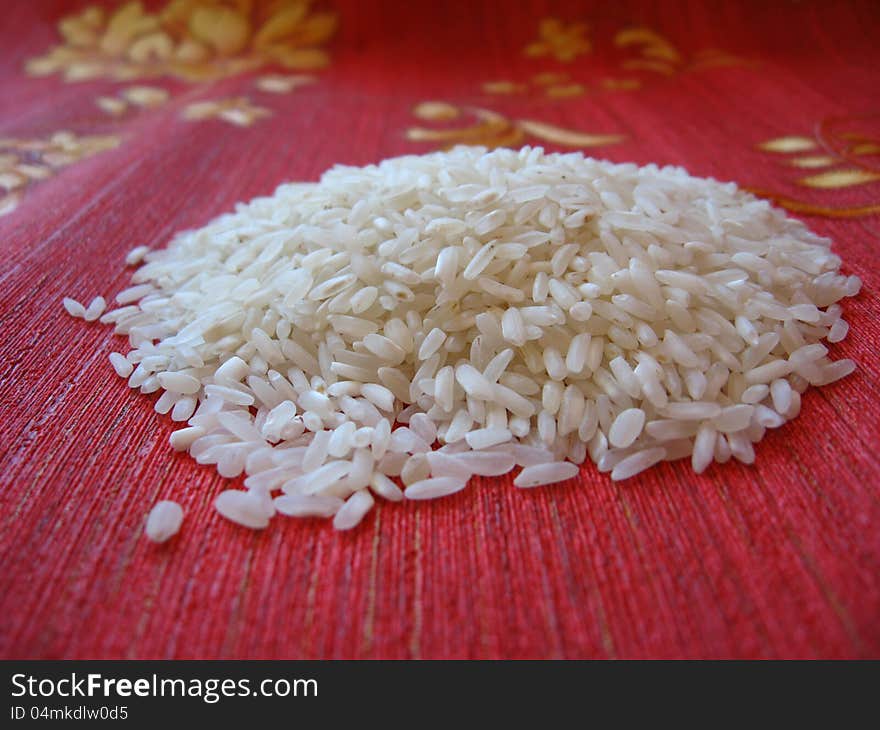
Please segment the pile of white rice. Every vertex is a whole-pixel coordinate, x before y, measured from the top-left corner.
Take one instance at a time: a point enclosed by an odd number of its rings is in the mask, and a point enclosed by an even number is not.
[[[337,529],[353,528],[379,499],[435,499],[464,489],[472,475],[499,476],[520,468],[513,485],[531,487],[575,478],[587,456],[615,480],[627,479],[661,461],[689,458],[698,474],[715,461],[754,461],[753,443],[800,412],[800,392],[852,373],[852,360],[831,361],[823,341],[838,342],[848,333],[838,301],[859,291],[859,278],[842,276],[829,242],[734,185],[691,177],[683,169],[611,163],[527,147],[518,151],[460,147],[448,152],[396,158],[365,168],[335,167],[316,184],[290,184],[174,239],[165,250],[134,249],[128,263],[144,262],[109,314],[99,297],[88,307],[66,299],[69,313],[110,324],[132,344],[129,353],[110,355],[114,370],[142,393],[160,393],[154,409],[188,425],[172,434],[171,445],[232,479],[245,471],[244,489],[223,490],[215,504],[222,516],[248,527],[265,528],[274,515],[331,517]],[[163,501],[148,521],[148,535],[163,540],[178,530],[183,513]]]

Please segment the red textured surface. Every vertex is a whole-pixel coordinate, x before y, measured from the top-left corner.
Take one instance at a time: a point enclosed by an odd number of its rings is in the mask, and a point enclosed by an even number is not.
[[[866,282],[860,296],[844,305],[853,333],[832,354],[856,359],[861,368],[847,380],[806,394],[802,415],[761,442],[756,466],[715,465],[699,478],[684,464],[666,464],[625,484],[613,484],[587,463],[578,483],[525,492],[493,479],[435,504],[380,505],[357,531],[338,535],[325,522],[276,519],[265,533],[253,533],[223,521],[210,506],[225,480],[167,446],[172,423],[110,372],[106,354],[123,345],[103,328],[66,317],[61,296],[111,295],[128,284],[124,254],[137,244],[162,245],[177,230],[201,225],[239,200],[270,192],[284,179],[314,179],[332,163],[364,164],[394,154],[428,151],[432,145],[407,141],[414,105],[427,99],[469,104],[584,131],[625,134],[625,142],[591,151],[608,159],[683,164],[693,173],[728,179],[828,208],[877,205],[878,182],[818,191],[795,184],[803,174],[755,145],[781,135],[812,135],[823,118],[842,117],[876,127],[880,13],[877,3],[600,3],[365,3],[334,1],[341,27],[328,47],[333,61],[315,83],[286,96],[255,92],[250,75],[198,86],[164,79],[149,82],[173,91],[169,104],[114,120],[95,108],[94,98],[122,87],[106,80],[74,83],[25,76],[22,63],[56,41],[55,21],[82,2],[10,3],[0,27],[0,137],[35,138],[60,130],[124,135],[120,148],[86,159],[31,187],[16,210],[0,219],[0,393],[0,656],[35,658],[297,658],[880,657],[880,531],[878,257],[880,217],[803,217],[814,230],[833,238],[846,268]],[[637,72],[643,87],[635,91],[594,92],[594,80],[619,73],[611,36],[629,22],[660,30],[687,52],[718,46],[751,62],[667,77]],[[522,56],[542,16],[588,20],[595,50],[570,64]],[[508,97],[483,95],[481,83],[561,70],[592,85],[587,95],[551,101],[537,92]],[[275,113],[244,129],[219,121],[183,122],[180,109],[191,100],[244,94]],[[143,518],[156,498],[179,499],[188,513],[181,535],[161,547],[142,539]]]

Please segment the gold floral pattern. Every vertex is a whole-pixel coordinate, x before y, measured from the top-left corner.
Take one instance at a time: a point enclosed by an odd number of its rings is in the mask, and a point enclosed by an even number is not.
[[[246,97],[233,97],[221,99],[201,101],[188,104],[184,109],[182,115],[186,121],[200,121],[212,119],[218,119],[240,127],[250,126],[259,119],[270,116],[272,112],[268,109],[255,105]]]
[[[59,131],[44,139],[20,139],[12,138],[0,139],[0,216],[11,212],[21,201],[26,190],[39,181],[52,177],[60,169],[119,145],[122,140],[116,135],[81,136],[68,131]]]
[[[795,185],[825,192],[846,188],[856,188],[876,195],[876,183],[880,182],[880,138],[873,132],[866,131],[880,116],[854,117],[831,117],[818,122],[812,135],[786,135],[765,140],[757,145],[757,149],[777,157],[788,166],[811,173],[795,179]],[[862,205],[853,206],[817,205],[769,191],[752,189],[754,193],[770,199],[794,212],[833,217],[858,217],[880,213],[880,205],[873,202],[875,198]]]
[[[616,144],[623,141],[625,136],[617,134],[595,134],[566,129],[542,122],[528,119],[513,120],[488,109],[472,107],[460,107],[444,102],[430,101],[415,106],[413,113],[420,120],[435,122],[448,122],[460,119],[465,114],[473,117],[474,123],[464,126],[440,128],[412,127],[407,131],[407,138],[413,141],[433,142],[445,149],[459,144],[480,145],[490,148],[520,146],[530,138],[572,148],[596,147]]]
[[[866,133],[848,128],[865,119],[830,118],[819,123],[813,136],[794,135],[773,138],[756,145],[760,150],[784,156],[785,162],[790,166],[802,169],[822,170],[796,180],[799,185],[812,188],[829,189],[863,185],[880,181],[880,140]]]
[[[701,71],[721,66],[754,65],[749,61],[722,50],[709,48],[687,53],[659,32],[645,26],[630,26],[618,30],[608,37],[617,50],[613,57],[620,70],[612,75],[598,77],[589,73],[593,68],[586,64],[577,66],[588,72],[580,78],[573,78],[564,73],[547,72],[534,75],[527,80],[505,79],[488,81],[482,84],[483,93],[494,95],[524,95],[537,93],[551,99],[568,99],[596,92],[632,91],[643,87],[642,74],[671,77],[680,73]],[[525,47],[524,55],[535,58],[550,57],[565,63],[574,61],[577,57],[592,52],[594,43],[586,37],[589,27],[586,23],[566,24],[553,17],[540,20],[538,39]]]
[[[68,81],[80,81],[98,78],[129,80],[169,76],[192,82],[222,78],[272,65],[298,70],[322,68],[328,64],[329,57],[323,46],[335,32],[338,17],[332,12],[312,12],[312,0],[168,0],[161,9],[149,12],[139,0],[130,0],[111,10],[98,6],[90,6],[78,13],[63,18],[57,25],[63,41],[44,55],[27,61],[27,73],[37,76],[60,74]]]
[[[525,55],[531,57],[541,57],[550,56],[558,61],[568,63],[573,61],[576,57],[588,53],[592,50],[592,43],[585,37],[589,27],[584,23],[577,22],[566,24],[553,16],[540,20],[538,30],[538,38],[523,49]]]
[[[525,93],[529,88],[528,84],[515,82],[508,80],[500,80],[496,81],[485,82],[482,86],[484,92],[488,94],[499,95],[512,95]]]

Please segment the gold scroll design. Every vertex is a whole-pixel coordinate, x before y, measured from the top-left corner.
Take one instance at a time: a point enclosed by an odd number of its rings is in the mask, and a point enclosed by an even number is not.
[[[752,62],[722,50],[712,48],[699,50],[689,56],[661,33],[645,26],[639,26],[622,29],[614,36],[614,45],[629,52],[633,55],[621,62],[621,69],[628,71],[642,71],[671,77],[683,72],[703,71],[711,68],[752,65]]]
[[[113,135],[80,136],[70,131],[59,131],[45,138],[32,139],[0,138],[0,216],[10,213],[15,209],[29,189],[41,181],[51,178],[60,170],[104,151],[118,147],[121,141],[120,137]]]
[[[578,149],[618,144],[626,138],[622,134],[596,134],[567,129],[539,121],[527,119],[511,119],[497,112],[484,108],[464,106],[460,107],[445,102],[429,101],[418,105],[412,110],[415,116],[423,121],[446,123],[470,116],[474,123],[452,127],[412,127],[407,130],[407,138],[412,141],[435,143],[445,150],[456,145],[477,145],[491,149],[499,147],[518,147],[531,138],[565,147]]]
[[[269,66],[300,70],[320,69],[328,65],[330,57],[323,46],[336,31],[337,13],[312,11],[312,0],[169,0],[157,11],[146,10],[140,0],[131,0],[110,9],[95,5],[61,19],[57,25],[63,41],[42,56],[30,59],[26,64],[26,72],[37,77],[59,74],[68,82],[105,78],[124,81],[167,76],[190,82],[215,80]]]
[[[802,176],[795,181],[797,186],[823,191],[831,191],[855,187],[872,186],[876,191],[876,183],[880,182],[880,139],[853,128],[858,124],[878,119],[880,115],[858,117],[830,117],[818,122],[813,136],[789,135],[767,139],[756,146],[759,150],[777,156],[788,166],[801,171]],[[848,207],[829,205],[818,205],[763,189],[751,189],[754,193],[770,199],[793,212],[839,218],[861,217],[880,213],[880,204],[873,203]]]

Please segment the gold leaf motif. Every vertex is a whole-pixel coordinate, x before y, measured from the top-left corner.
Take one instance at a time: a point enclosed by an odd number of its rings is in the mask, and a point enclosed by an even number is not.
[[[863,121],[862,117],[823,118],[816,126],[816,137],[811,137],[791,135],[772,139],[759,144],[758,148],[768,152],[791,155],[802,152],[818,152],[814,154],[798,155],[785,160],[789,166],[806,170],[824,170],[797,180],[798,185],[820,190],[834,190],[873,183],[880,181],[880,170],[858,158],[880,153],[880,143],[860,132],[838,128],[843,125]]]
[[[636,27],[622,30],[616,34],[614,41],[618,47],[635,51],[639,57],[624,60],[620,66],[624,69],[638,71],[647,71],[672,76],[680,72],[700,71],[714,67],[744,65],[755,65],[743,59],[721,50],[711,48],[700,50],[688,57],[668,39],[659,33],[647,27]]]
[[[656,46],[647,46],[642,52],[646,58],[659,60],[668,62],[672,64],[677,64],[681,59],[680,55],[673,47],[665,45],[660,45]]]
[[[505,147],[516,148],[521,146],[525,139],[525,135],[522,129],[516,125],[510,125],[504,130],[499,130],[492,136],[488,137],[485,141],[479,143],[490,148],[495,147]]]
[[[482,87],[484,92],[490,94],[506,95],[524,93],[527,89],[527,85],[505,80],[503,81],[485,82]]]
[[[521,83],[508,80],[495,81],[483,83],[482,89],[486,94],[507,95],[528,93],[538,87],[546,97],[558,99],[570,98],[580,96],[586,93],[586,88],[583,84],[572,81],[567,73],[540,73],[532,76],[530,82]]]
[[[61,70],[61,63],[51,54],[49,56],[27,60],[25,64],[25,71],[28,75],[37,77],[48,76]]]
[[[678,64],[681,60],[681,55],[670,41],[652,29],[645,27],[635,27],[622,30],[616,34],[614,41],[618,47],[640,46],[642,55],[647,58],[667,61],[672,64]]]
[[[651,29],[643,26],[625,28],[615,35],[614,44],[620,47],[624,47],[634,45],[663,45],[668,43],[665,38],[658,33]]]
[[[255,84],[258,89],[265,92],[279,94],[288,93],[301,86],[315,82],[317,80],[314,76],[306,75],[271,75],[261,77],[256,80]]]
[[[876,155],[880,154],[880,144],[866,141],[867,142],[860,142],[852,147],[851,152],[856,155]]]
[[[175,36],[184,34],[188,27],[190,17],[195,7],[199,4],[199,0],[170,0],[159,12],[159,16],[160,22],[163,27],[171,29]]]
[[[418,118],[433,121],[447,121],[456,118],[461,115],[459,109],[453,105],[445,102],[422,102],[415,107],[413,112]]]
[[[99,42],[99,46],[102,51],[110,55],[116,55],[124,53],[133,40],[140,34],[150,32],[158,28],[158,21],[153,17],[145,14],[141,2],[129,2],[118,9],[109,20],[106,30]]]
[[[210,50],[204,45],[195,40],[187,39],[180,43],[175,51],[175,59],[186,64],[196,64],[206,61],[210,58]]]
[[[569,75],[566,73],[545,72],[534,75],[532,79],[535,84],[542,85],[549,85],[562,84],[569,80]]]
[[[136,40],[128,49],[127,54],[129,58],[137,63],[148,63],[154,61],[162,61],[166,60],[172,56],[174,50],[171,38],[166,34],[162,32],[156,32]]]
[[[97,42],[98,38],[98,27],[103,16],[100,8],[92,8],[99,11],[98,22],[93,22],[95,16],[87,11],[77,16],[72,16],[61,20],[58,25],[59,32],[70,45],[78,47],[87,47]]]
[[[802,168],[818,168],[827,167],[833,165],[836,161],[834,157],[825,155],[818,155],[814,156],[805,156],[792,159],[787,162],[792,166]]]
[[[187,105],[183,111],[183,117],[188,120],[193,121],[207,119],[218,114],[220,109],[218,103],[213,101],[207,101],[203,102],[194,102]]]
[[[254,105],[247,97],[233,97],[223,99],[195,102],[187,105],[183,110],[182,114],[183,118],[189,121],[199,121],[213,119],[218,119],[238,126],[245,127],[252,125],[257,120],[271,115],[271,110]]]
[[[880,180],[880,173],[873,172],[868,170],[855,168],[824,172],[804,178],[798,181],[802,185],[815,188],[829,189],[846,187],[874,182]]]
[[[114,97],[98,97],[95,101],[96,105],[104,112],[113,116],[118,116],[122,114],[127,110],[128,106],[125,101]]]
[[[785,136],[768,140],[758,145],[758,148],[766,151],[778,153],[789,153],[809,151],[817,148],[818,146],[814,140],[810,138],[801,136]]]
[[[308,2],[297,2],[272,15],[256,34],[254,38],[254,45],[259,48],[274,44],[295,31],[298,25],[308,13]]]
[[[543,140],[570,147],[589,147],[611,145],[622,142],[624,138],[622,135],[610,134],[600,135],[583,133],[565,129],[545,123],[532,120],[519,120],[518,124],[526,132]]]
[[[641,88],[641,81],[633,78],[627,79],[606,78],[601,81],[603,87],[609,90],[633,90]]]
[[[144,108],[155,108],[165,103],[169,97],[168,91],[162,88],[150,86],[137,85],[122,89],[116,97],[100,96],[95,101],[96,105],[104,112],[113,116],[119,116],[123,114],[132,106]]]
[[[413,141],[434,142],[446,148],[459,144],[481,145],[490,148],[505,146],[520,146],[528,136],[568,147],[588,147],[615,144],[625,139],[622,135],[596,135],[565,129],[534,120],[513,120],[490,110],[479,108],[467,108],[463,110],[445,102],[425,102],[414,108],[413,113],[421,119],[443,121],[459,118],[464,111],[476,118],[477,123],[469,126],[437,129],[418,127],[407,129],[407,138]]]
[[[283,46],[275,46],[266,49],[266,55],[287,68],[305,70],[316,70],[326,67],[329,62],[329,57],[322,49],[300,49]]]
[[[66,67],[65,72],[65,80],[70,81],[85,81],[100,77],[102,70],[100,65],[96,63],[83,62],[73,63]]]
[[[28,74],[40,76],[59,74],[71,82],[103,77],[118,80],[129,80],[173,76],[189,82],[199,82],[222,78],[275,64],[291,69],[317,69],[328,65],[329,57],[321,47],[337,29],[337,14],[327,12],[312,12],[309,0],[168,0],[159,8],[135,0],[123,3],[109,14],[94,6],[61,19],[58,26],[62,42],[40,57],[29,59],[25,67]]]
[[[524,137],[522,130],[503,116],[489,110],[481,109],[472,109],[472,114],[478,119],[478,123],[470,126],[445,129],[410,128],[407,133],[408,139],[415,141],[439,142],[443,148],[449,148],[458,144],[481,145],[490,148],[509,145],[520,145]],[[461,113],[457,107],[443,102],[425,102],[414,108],[414,112],[419,118],[444,121],[458,117]]]
[[[189,29],[194,39],[213,49],[221,56],[232,56],[242,51],[247,43],[250,30],[248,20],[232,9],[221,7],[200,7],[195,10],[190,18]]]
[[[337,16],[333,13],[320,13],[314,15],[303,22],[291,35],[299,45],[317,45],[326,41],[332,36],[337,27]]]
[[[161,88],[148,86],[134,86],[123,90],[120,94],[124,99],[137,106],[150,108],[159,106],[165,103],[169,97],[167,90]]]

